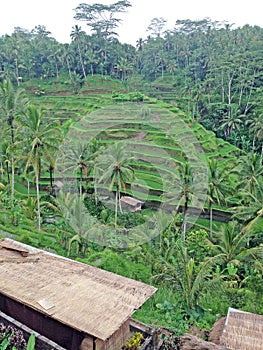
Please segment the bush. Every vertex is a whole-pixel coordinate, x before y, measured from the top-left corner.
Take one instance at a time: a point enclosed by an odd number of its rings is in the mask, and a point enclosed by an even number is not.
[[[143,334],[139,332],[135,332],[130,338],[128,342],[122,347],[122,350],[135,350],[139,349],[140,346],[143,340]]]
[[[19,330],[14,327],[10,326],[5,326],[4,324],[0,323],[0,348],[4,350],[25,350],[26,348],[26,340],[24,339],[22,331]]]

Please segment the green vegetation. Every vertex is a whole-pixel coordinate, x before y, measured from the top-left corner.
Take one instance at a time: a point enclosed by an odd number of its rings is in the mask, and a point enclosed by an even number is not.
[[[164,327],[180,335],[194,324],[203,329],[209,329],[217,318],[226,314],[228,307],[236,307],[248,311],[262,314],[263,239],[262,104],[262,28],[246,26],[233,30],[221,23],[214,23],[207,19],[195,22],[187,20],[177,22],[173,32],[157,32],[156,22],[151,25],[151,35],[144,41],[138,39],[138,48],[122,44],[114,37],[117,10],[114,6],[104,9],[110,12],[115,20],[106,32],[95,25],[97,19],[92,16],[93,35],[85,34],[78,25],[73,28],[71,44],[59,44],[51,38],[45,28],[38,26],[30,33],[18,27],[11,36],[1,37],[0,136],[0,234],[37,247],[132,278],[154,285],[159,289],[134,316],[157,327]],[[124,195],[135,197],[144,203],[141,212],[129,212],[121,204],[120,198]],[[85,9],[80,6],[78,14],[80,20]],[[18,42],[17,50],[9,50]],[[124,10],[128,2],[122,2]]]

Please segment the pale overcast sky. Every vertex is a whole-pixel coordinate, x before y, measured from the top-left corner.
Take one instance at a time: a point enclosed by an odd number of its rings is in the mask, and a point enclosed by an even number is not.
[[[167,20],[167,29],[172,29],[176,21],[185,19],[198,20],[208,17],[212,20],[226,21],[237,26],[242,26],[246,24],[263,26],[263,18],[261,9],[262,5],[262,0],[185,0],[130,0],[132,7],[128,9],[127,13],[122,15],[123,22],[119,28],[119,41],[129,43],[135,45],[137,39],[141,37],[146,38],[148,34],[146,30],[152,19],[162,17]],[[83,30],[87,30],[85,22],[75,22],[73,18],[75,13],[73,9],[77,7],[80,3],[86,3],[91,4],[95,3],[111,4],[117,2],[117,0],[47,0],[2,0],[0,10],[0,35],[11,34],[15,27],[19,27],[30,30],[37,25],[44,25],[51,32],[53,37],[60,42],[64,43],[70,41],[70,34],[72,27],[76,24],[80,25]]]

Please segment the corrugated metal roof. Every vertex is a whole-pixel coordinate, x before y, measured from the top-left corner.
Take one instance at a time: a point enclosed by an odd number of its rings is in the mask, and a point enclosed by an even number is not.
[[[0,292],[73,328],[103,340],[109,338],[149,297],[155,293],[156,288],[138,281],[123,277],[110,272],[49,253],[17,242],[9,239],[2,239],[0,243]],[[43,307],[43,300],[48,304],[53,306],[48,308]],[[24,252],[28,252],[27,257]],[[20,251],[24,253],[21,256]]]

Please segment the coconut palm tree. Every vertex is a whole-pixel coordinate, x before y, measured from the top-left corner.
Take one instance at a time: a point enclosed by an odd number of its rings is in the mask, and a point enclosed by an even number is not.
[[[84,39],[85,39],[86,33],[83,31],[82,31],[80,26],[76,25],[73,28],[72,26],[72,31],[70,35],[71,38],[73,43],[76,43],[80,61],[81,65],[81,67],[84,78],[86,78],[86,73],[84,64],[83,57],[81,49],[81,45]]]
[[[195,190],[194,177],[189,162],[187,162],[180,165],[178,169],[178,176],[175,177],[175,181],[174,185],[178,188],[179,195],[178,200],[178,204],[176,209],[177,211],[181,208],[182,208],[183,218],[184,216],[183,229],[183,235],[185,239],[186,231],[187,216],[188,212],[189,204],[193,199],[196,194],[195,195]]]
[[[127,58],[121,57],[118,62],[116,66],[117,71],[121,73],[121,80],[124,81],[126,79],[127,75],[127,73],[133,69],[133,65],[132,64]]]
[[[76,243],[77,249],[77,254],[80,250],[85,254],[88,244],[87,240],[88,238],[89,231],[95,222],[89,214],[87,209],[84,203],[84,195],[80,196],[76,194],[66,193],[60,192],[58,197],[55,200],[57,207],[67,223],[73,232],[73,236],[69,239],[68,244],[68,254],[70,254],[73,243]]]
[[[79,180],[79,194],[81,198],[83,191],[83,182],[87,177],[94,165],[94,160],[96,156],[97,151],[93,143],[84,143],[80,142],[76,143],[71,142],[62,146],[61,151],[61,161],[62,159],[61,165],[63,168],[62,172],[66,175],[73,173]]]
[[[262,143],[263,135],[263,114],[257,114],[253,116],[252,119],[246,121],[246,125],[249,125],[249,131],[252,135],[253,139],[252,144],[253,149],[255,149],[257,139],[260,143],[261,140],[261,163],[263,160],[263,141]]]
[[[45,160],[50,164],[55,165],[55,155],[60,143],[62,139],[62,135],[57,123],[55,122],[48,122],[44,117],[43,110],[31,105],[23,115],[19,117],[19,121],[20,125],[19,130],[19,138],[27,141],[24,148],[24,157],[26,160],[26,164],[25,168],[27,169],[32,165],[35,175],[37,199],[37,218],[38,216],[37,225],[38,229],[40,229],[41,216],[40,207],[40,202],[39,181],[41,173],[42,162]],[[20,141],[20,146],[23,142],[25,141]]]
[[[243,200],[241,204],[233,208],[235,213],[233,216],[234,219],[237,219],[245,224],[245,228],[254,226],[259,219],[263,214],[263,176],[260,176],[257,181],[258,185],[253,194],[246,190],[243,190],[241,193]]]
[[[250,239],[254,236],[254,230],[246,228],[241,229],[241,226],[235,221],[230,221],[227,225],[223,226],[222,232],[218,234],[217,239],[215,243],[210,241],[208,243],[214,253],[214,256],[220,256],[225,265],[229,263],[239,266],[243,263],[254,263],[259,259],[262,263],[263,255],[263,246],[250,247],[249,244]]]
[[[226,196],[230,194],[231,190],[229,183],[227,180],[227,175],[224,169],[219,167],[218,162],[214,159],[209,159],[208,162],[209,177],[208,190],[208,206],[210,222],[210,238],[212,238],[213,232],[212,228],[213,218],[213,209],[212,205],[215,203],[220,205],[225,204],[227,200]]]
[[[28,105],[29,101],[24,96],[24,90],[20,89],[15,90],[13,85],[10,79],[6,79],[3,83],[0,83],[0,112],[6,120],[7,129],[10,134],[10,146],[9,150],[11,163],[11,199],[12,203],[14,199],[14,185],[15,165],[14,152],[15,152],[14,148],[15,138],[15,118],[25,111]]]
[[[100,178],[99,182],[109,182],[109,191],[112,191],[115,186],[115,228],[117,225],[118,207],[122,213],[120,198],[120,194],[122,189],[126,192],[126,183],[131,181],[134,177],[134,171],[132,168],[131,164],[133,157],[128,156],[126,152],[123,144],[119,143],[115,143],[113,146],[108,149],[98,161],[98,168],[104,172]]]
[[[10,157],[9,147],[9,143],[6,141],[4,141],[1,146],[1,163],[2,173],[6,172],[7,176],[7,180],[10,185],[10,177],[9,168],[11,160]]]
[[[155,282],[168,281],[174,289],[180,292],[183,304],[187,306],[191,310],[196,309],[200,300],[207,291],[222,286],[222,276],[212,273],[215,266],[221,262],[221,256],[211,257],[201,264],[201,266],[196,264],[193,258],[190,257],[185,246],[184,241],[178,240],[174,247],[174,253],[165,259],[161,258],[159,262],[161,263],[160,271],[161,272],[152,277]]]
[[[232,112],[230,116],[229,115],[223,118],[221,126],[220,126],[221,128],[224,132],[226,137],[230,136],[234,130],[239,131],[241,127],[244,123],[244,115],[238,115],[238,113],[236,113]]]
[[[260,155],[256,153],[251,152],[246,155],[239,158],[239,162],[237,166],[233,169],[233,173],[236,173],[241,175],[241,180],[239,186],[242,190],[246,190],[248,192],[253,195],[257,189],[258,189],[259,185],[258,181],[261,176],[263,176],[263,168]]]
[[[190,199],[192,194],[191,187],[193,183],[193,177],[191,169],[188,162],[186,162],[186,163],[180,166],[179,169],[179,173],[178,184],[180,185],[181,191],[181,197],[179,201],[178,208],[182,203],[183,205],[183,213],[184,217],[186,216],[189,204]]]

